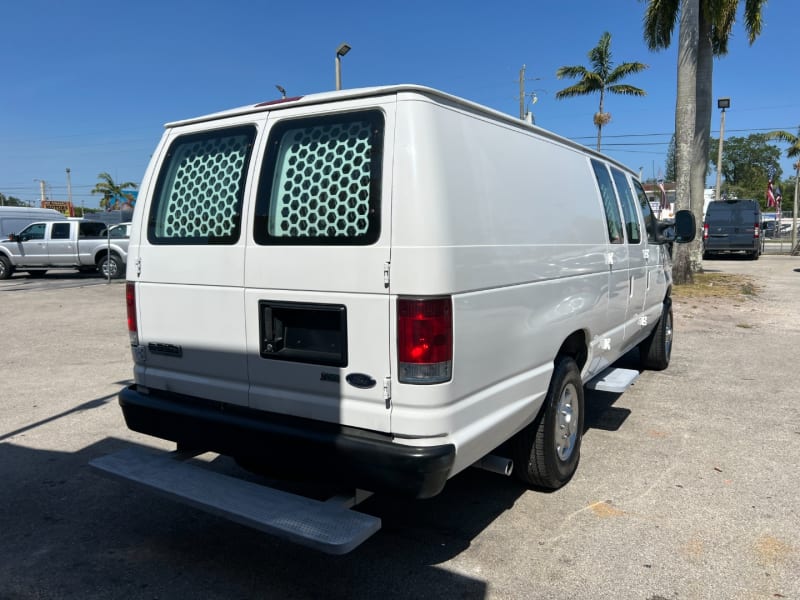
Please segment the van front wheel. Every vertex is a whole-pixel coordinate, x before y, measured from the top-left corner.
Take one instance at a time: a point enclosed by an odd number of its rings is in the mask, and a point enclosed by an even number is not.
[[[673,339],[673,324],[671,302],[668,297],[663,304],[662,314],[654,329],[639,346],[641,368],[652,370],[663,370],[667,368],[670,362]]]
[[[513,443],[515,463],[517,467],[514,471],[518,478],[528,485],[547,490],[559,489],[570,480],[578,466],[584,421],[584,390],[577,365],[571,357],[559,357],[557,361],[546,397],[539,414],[533,422],[515,436]]]

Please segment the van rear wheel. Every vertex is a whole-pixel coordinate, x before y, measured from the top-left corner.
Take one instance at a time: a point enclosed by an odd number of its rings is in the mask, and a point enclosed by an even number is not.
[[[559,489],[570,480],[578,466],[584,421],[584,390],[577,365],[571,357],[562,356],[558,358],[543,406],[535,420],[516,435],[513,441],[514,462],[517,466],[514,471],[518,478],[528,485],[547,490]]]

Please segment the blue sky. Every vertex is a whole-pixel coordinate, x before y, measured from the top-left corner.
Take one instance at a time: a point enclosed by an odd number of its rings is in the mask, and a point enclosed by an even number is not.
[[[644,4],[638,0],[495,1],[409,0],[403,3],[359,2],[161,0],[48,2],[29,0],[4,4],[0,46],[0,192],[28,201],[39,200],[39,180],[45,180],[50,199],[67,199],[66,167],[70,169],[74,204],[96,207],[100,198],[89,193],[101,171],[109,172],[115,180],[139,182],[166,122],[277,98],[276,83],[293,96],[334,89],[334,49],[345,40],[353,49],[342,61],[343,88],[403,83],[425,84],[516,116],[519,112],[519,70],[527,64],[526,90],[539,98],[531,107],[538,125],[593,147],[596,134],[591,117],[597,109],[597,96],[556,101],[553,94],[574,81],[555,79],[558,66],[588,63],[587,53],[606,30],[612,34],[613,62],[641,61],[651,68],[625,81],[647,90],[646,98],[608,97],[606,107],[613,120],[604,130],[604,151],[650,177],[663,172],[668,143],[675,124],[676,49],[650,53],[641,38]],[[800,122],[800,81],[797,64],[796,30],[800,17],[800,4],[793,0],[774,0],[765,6],[763,35],[750,47],[740,19],[735,28],[728,56],[714,62],[714,97],[730,96],[732,105],[726,116],[726,138],[777,128],[796,132]],[[715,108],[711,135],[718,136],[719,114]],[[790,160],[782,159],[783,177],[792,172]]]

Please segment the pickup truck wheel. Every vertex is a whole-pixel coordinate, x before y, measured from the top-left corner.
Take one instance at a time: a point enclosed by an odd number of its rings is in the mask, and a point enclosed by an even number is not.
[[[125,276],[124,269],[120,260],[114,255],[101,257],[98,268],[103,277],[108,278],[110,273],[110,278],[115,279]]]
[[[670,362],[673,338],[673,323],[671,303],[669,298],[663,303],[662,314],[655,328],[645,340],[639,345],[640,363],[644,369],[655,370],[663,370],[667,368]]]
[[[515,462],[518,466],[514,472],[520,480],[531,486],[548,490],[558,489],[570,480],[578,466],[584,422],[584,390],[578,367],[572,357],[559,357],[557,361],[546,397],[539,414],[534,421],[516,435],[512,442]]]
[[[32,278],[40,278],[44,277],[47,272],[46,270],[31,270],[33,271],[28,271],[28,276]]]
[[[4,280],[9,278],[13,274],[13,269],[11,265],[9,260],[4,256],[0,256],[0,280]]]

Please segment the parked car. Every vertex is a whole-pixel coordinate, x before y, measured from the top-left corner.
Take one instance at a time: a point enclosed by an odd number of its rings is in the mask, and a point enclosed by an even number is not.
[[[105,223],[81,220],[33,222],[16,234],[10,234],[8,239],[0,242],[0,279],[8,279],[16,269],[27,271],[32,277],[43,276],[49,269],[78,269],[82,271],[100,271],[104,276],[119,278],[124,276],[128,248],[129,224],[122,224],[108,228]]]
[[[709,203],[706,212],[703,233],[703,259],[708,258],[712,255],[743,252],[753,260],[757,260],[763,252],[764,246],[764,238],[761,234],[762,215],[759,203],[755,200],[738,200],[722,200]]]

